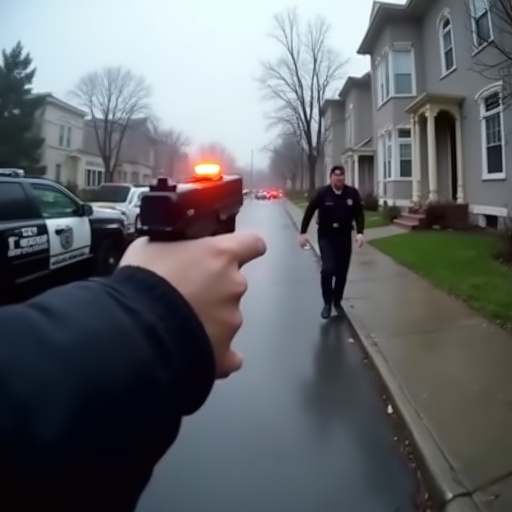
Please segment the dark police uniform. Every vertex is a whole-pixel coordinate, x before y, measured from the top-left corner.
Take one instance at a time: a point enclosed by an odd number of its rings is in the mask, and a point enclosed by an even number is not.
[[[355,188],[345,184],[340,192],[336,192],[331,185],[321,188],[310,202],[305,211],[300,230],[301,234],[306,233],[314,213],[318,210],[318,239],[322,262],[321,279],[321,285],[323,298],[326,305],[339,305],[343,297],[351,257],[352,247],[351,239],[354,221],[356,225],[357,234],[364,234],[364,212],[359,192]]]

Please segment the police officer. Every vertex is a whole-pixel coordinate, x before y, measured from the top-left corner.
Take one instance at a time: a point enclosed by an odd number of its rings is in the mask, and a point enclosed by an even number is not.
[[[345,183],[345,168],[338,164],[330,169],[330,184],[321,188],[309,203],[304,213],[300,231],[299,243],[303,248],[308,244],[307,231],[314,213],[318,210],[318,242],[322,262],[321,275],[321,286],[324,306],[320,315],[325,319],[330,318],[333,305],[338,315],[343,313],[342,302],[352,251],[352,230],[355,221],[357,233],[356,240],[358,248],[364,244],[364,213],[359,191]]]

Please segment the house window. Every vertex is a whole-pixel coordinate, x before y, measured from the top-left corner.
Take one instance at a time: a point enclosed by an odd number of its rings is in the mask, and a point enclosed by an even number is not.
[[[393,145],[393,134],[391,130],[386,132],[385,153],[384,179],[392,179],[392,163],[393,153],[392,149]]]
[[[482,137],[483,161],[483,177],[490,179],[501,179],[505,177],[505,156],[504,151],[503,108],[501,90],[496,88],[488,91],[485,95],[480,98],[481,121],[482,125],[481,129]]]
[[[393,91],[395,95],[409,95],[413,94],[413,56],[412,49],[402,49],[398,50],[394,50],[392,54],[393,72]]]
[[[443,75],[449,72],[455,68],[454,40],[453,35],[453,30],[451,20],[446,14],[442,19],[440,26],[440,43],[441,51],[442,71]]]
[[[352,147],[354,143],[354,121],[352,105],[351,105],[348,113],[346,117],[346,146],[348,147]]]
[[[382,180],[386,179],[385,178],[385,139],[382,135],[378,137],[378,159],[379,173]]]
[[[56,164],[55,169],[55,179],[57,182],[61,182],[62,166],[61,164]]]
[[[492,32],[490,12],[489,6],[487,0],[470,0],[470,9],[472,26],[473,40],[474,46],[478,49],[493,39]]]
[[[59,128],[59,146],[62,147],[64,146],[65,131],[65,127],[62,125],[60,125]]]
[[[390,71],[389,66],[390,64],[389,53],[386,52],[382,57],[378,64],[377,68],[378,82],[378,101],[379,105],[386,101],[390,96]]]
[[[94,169],[88,168],[84,170],[86,171],[85,187],[93,188],[98,187],[103,183],[104,179],[103,180],[104,174],[104,170]]]
[[[71,147],[71,127],[67,127],[66,143],[66,147],[69,148]]]
[[[411,130],[408,128],[402,128],[397,131],[398,144],[399,160],[399,178],[412,178],[412,149]]]

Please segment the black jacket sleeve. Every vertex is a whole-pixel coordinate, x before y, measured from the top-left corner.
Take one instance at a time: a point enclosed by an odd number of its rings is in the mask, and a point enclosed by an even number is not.
[[[356,226],[356,234],[364,234],[365,222],[365,218],[363,205],[360,194],[358,190],[354,188],[354,218]]]
[[[206,332],[192,309],[181,295],[159,276],[143,269],[125,266],[108,279],[79,282],[50,291],[23,305],[8,306],[0,309],[0,511],[5,512],[21,511],[76,512],[118,512],[132,510],[150,478],[154,466],[172,444],[177,436],[182,416],[193,413],[203,404],[212,388],[215,372],[214,357]]]
[[[319,208],[321,204],[321,200],[323,189],[320,189],[310,201],[307,206],[305,210],[301,224],[300,230],[300,234],[306,234],[314,214]]]

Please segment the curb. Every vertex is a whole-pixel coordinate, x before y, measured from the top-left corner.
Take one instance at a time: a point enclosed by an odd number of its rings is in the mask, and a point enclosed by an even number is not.
[[[353,307],[348,300],[348,306],[345,310],[347,320],[361,342],[362,347],[369,357],[388,393],[388,397],[392,403],[395,411],[404,426],[411,443],[420,472],[430,492],[431,497],[437,509],[447,512],[483,512],[471,497],[471,492],[460,480],[455,470],[449,462],[427,426],[414,406],[394,373],[392,368],[372,337],[366,330],[351,310]],[[283,206],[296,229],[299,229],[298,222],[290,211],[287,202]],[[317,247],[310,243],[311,249],[318,260],[320,257]]]

